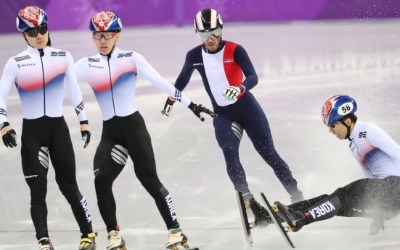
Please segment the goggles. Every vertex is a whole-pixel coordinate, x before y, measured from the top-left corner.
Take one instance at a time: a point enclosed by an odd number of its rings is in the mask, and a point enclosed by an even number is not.
[[[218,28],[211,30],[205,30],[203,31],[197,30],[197,33],[200,39],[204,42],[205,42],[209,39],[215,40],[217,37],[222,35],[222,30],[219,26]]]
[[[113,39],[116,34],[116,32],[93,32],[93,38],[97,40],[101,40],[101,38],[104,38],[106,40]]]
[[[25,31],[24,33],[28,35],[29,37],[33,37],[33,38],[38,36],[39,32],[42,35],[46,34],[48,31],[47,24],[41,24],[43,25],[34,28],[30,28]]]

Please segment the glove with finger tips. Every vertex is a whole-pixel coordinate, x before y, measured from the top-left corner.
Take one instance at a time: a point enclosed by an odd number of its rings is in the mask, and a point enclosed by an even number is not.
[[[84,130],[85,131],[81,131],[82,139],[85,143],[84,144],[84,148],[86,148],[90,141],[91,133],[90,131]]]
[[[231,100],[235,100],[241,95],[245,92],[245,89],[243,85],[239,85],[237,86],[230,86],[224,90],[222,94],[226,99]]]
[[[14,129],[11,129],[4,133],[2,137],[4,145],[7,147],[11,147],[12,148],[17,146],[16,135],[16,133]]]

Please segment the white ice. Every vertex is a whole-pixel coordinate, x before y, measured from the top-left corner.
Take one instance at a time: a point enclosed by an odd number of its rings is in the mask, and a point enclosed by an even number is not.
[[[321,122],[320,111],[323,102],[330,96],[340,93],[349,94],[357,100],[359,109],[357,113],[360,120],[374,122],[383,128],[399,143],[400,45],[399,41],[400,27],[398,20],[355,21],[323,21],[259,24],[225,24],[223,38],[245,46],[259,75],[259,83],[252,91],[263,107],[268,117],[277,150],[289,165],[307,199],[331,191],[363,176],[347,147],[348,142],[336,139]],[[177,102],[168,120],[159,113],[166,96],[140,76],[137,91],[137,102],[151,135],[157,161],[159,177],[173,196],[180,223],[188,237],[190,245],[205,250],[290,249],[274,226],[253,229],[254,244],[248,247],[243,233],[234,189],[226,174],[223,156],[216,142],[211,118],[207,117],[205,122],[201,122],[184,106]],[[1,145],[0,206],[0,250],[24,250],[37,249],[34,231],[29,212],[30,195],[21,170],[20,148],[11,149]],[[131,161],[113,185],[117,203],[117,214],[122,233],[129,249],[164,249],[167,231],[153,201],[135,177]],[[400,218],[386,222],[386,230],[373,237],[368,235],[370,220],[362,218],[335,218],[306,226],[299,232],[289,234],[297,249],[331,249],[384,250],[400,248]],[[173,83],[182,66],[186,51],[200,43],[191,27],[144,27],[123,29],[118,47],[133,50],[143,54],[164,77]],[[105,227],[98,211],[93,183],[92,162],[101,132],[101,115],[91,89],[83,82],[81,86],[92,132],[92,141],[84,150],[77,119],[66,94],[65,116],[69,125],[76,153],[78,181],[82,193],[87,199],[91,208],[94,229],[98,232],[97,249],[105,249],[106,243]],[[48,175],[48,221],[51,238],[57,250],[77,249],[80,233],[69,206],[55,184],[54,172],[51,168]],[[242,163],[245,167],[250,187],[256,197],[263,191],[271,201],[279,200],[289,204],[289,197],[271,170],[256,153],[245,135],[240,150]],[[52,46],[70,51],[75,59],[97,53],[89,31],[51,31]],[[19,34],[1,35],[0,66],[2,70],[7,59],[26,48],[26,44]],[[194,73],[191,83],[184,92],[193,102],[211,106],[198,74]],[[21,106],[15,87],[8,97],[8,117],[12,126],[21,134]]]

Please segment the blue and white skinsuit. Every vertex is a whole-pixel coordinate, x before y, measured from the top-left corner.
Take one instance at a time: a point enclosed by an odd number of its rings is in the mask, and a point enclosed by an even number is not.
[[[145,125],[144,119],[139,112],[135,100],[135,89],[138,75],[142,75],[160,90],[180,101],[183,105],[188,106],[191,102],[158,74],[156,70],[150,65],[142,55],[136,52],[115,48],[109,56],[99,54],[81,59],[75,63],[78,80],[87,82],[92,88],[101,110],[103,121],[103,128],[101,138],[94,159],[95,185],[99,209],[108,231],[119,230],[116,215],[116,205],[112,189],[112,185],[125,166],[129,156],[133,162],[135,174],[143,186],[154,199],[158,209],[168,229],[179,227],[175,210],[171,196],[159,179],[157,174],[155,158],[150,136]]]
[[[76,179],[76,172],[75,157],[68,127],[63,116],[64,89],[66,85],[71,102],[80,121],[87,121],[81,93],[75,74],[73,58],[69,52],[46,46],[42,52],[29,46],[28,49],[9,59],[6,64],[0,82],[0,123],[7,122],[7,97],[13,84],[17,89],[22,103],[23,117],[21,144],[22,167],[25,179],[30,189],[31,201],[31,215],[36,231],[36,236],[38,240],[44,237],[48,237],[46,196],[47,192],[47,178],[48,168],[51,162],[54,168],[57,183],[61,191],[71,206],[74,215],[78,223],[82,234],[92,233],[91,218],[86,200],[79,191]]]

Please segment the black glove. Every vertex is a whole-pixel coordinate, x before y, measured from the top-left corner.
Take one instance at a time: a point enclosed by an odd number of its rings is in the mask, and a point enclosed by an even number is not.
[[[17,146],[16,137],[16,133],[14,129],[10,129],[2,136],[3,142],[6,147],[10,147],[12,148]]]
[[[84,142],[85,140],[84,147],[85,148],[86,148],[90,141],[91,133],[90,131],[84,130],[85,131],[81,131],[82,139]]]
[[[213,118],[216,118],[217,116],[217,114],[216,114],[210,110],[204,107],[200,104],[198,105],[191,102],[188,107],[190,109],[191,109],[194,114],[202,121],[206,120],[201,116],[201,114],[199,113],[203,112],[209,115]]]

